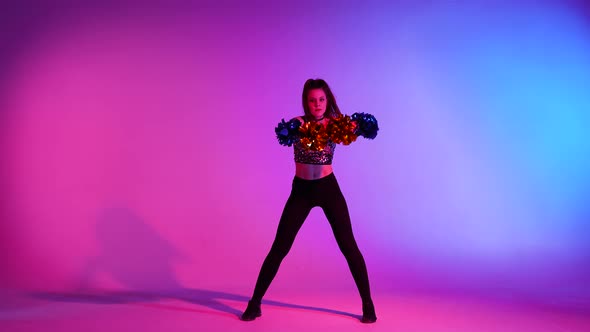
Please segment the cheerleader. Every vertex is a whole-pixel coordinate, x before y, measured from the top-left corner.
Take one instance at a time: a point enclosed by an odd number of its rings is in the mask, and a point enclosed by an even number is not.
[[[261,316],[261,301],[293,243],[298,232],[313,207],[322,208],[333,232],[339,248],[346,260],[362,300],[362,323],[374,323],[377,319],[371,295],[367,270],[364,259],[354,238],[347,204],[333,172],[332,163],[337,144],[349,145],[359,136],[371,139],[375,138],[378,130],[377,120],[371,115],[364,113],[356,113],[351,116],[344,115],[340,112],[333,94],[325,81],[321,79],[309,79],[304,84],[302,96],[304,115],[293,119],[287,122],[283,119],[275,129],[280,144],[294,147],[295,174],[292,184],[292,190],[281,215],[274,241],[263,263],[251,298],[246,309],[240,318],[246,322]]]

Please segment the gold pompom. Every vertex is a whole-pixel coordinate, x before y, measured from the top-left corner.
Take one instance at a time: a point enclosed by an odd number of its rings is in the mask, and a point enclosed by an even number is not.
[[[306,148],[310,150],[316,151],[320,151],[324,149],[328,142],[329,137],[328,133],[322,125],[318,123],[312,122],[306,122],[299,127],[300,137],[300,141],[302,145]]]
[[[330,139],[334,142],[338,144],[348,145],[355,141],[358,136],[354,133],[355,129],[355,124],[348,115],[339,115],[334,118],[330,122],[327,127],[327,131]]]

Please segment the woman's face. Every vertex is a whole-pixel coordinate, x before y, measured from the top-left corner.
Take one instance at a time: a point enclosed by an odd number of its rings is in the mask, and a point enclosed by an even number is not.
[[[313,89],[309,91],[307,99],[308,107],[310,112],[314,118],[319,119],[323,117],[326,110],[327,104],[327,99],[323,89],[319,88],[317,89]]]

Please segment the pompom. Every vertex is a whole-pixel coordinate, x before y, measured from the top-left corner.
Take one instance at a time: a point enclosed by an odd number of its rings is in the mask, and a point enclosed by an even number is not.
[[[283,119],[278,124],[275,130],[276,135],[278,140],[280,144],[286,146],[290,146],[299,140],[299,128],[301,125],[300,121],[296,119],[293,119],[288,122]]]
[[[355,132],[355,125],[352,121],[350,116],[346,115],[339,115],[332,119],[327,126],[327,130],[329,134],[330,139],[335,143],[339,144],[348,145],[355,141],[358,136]]]
[[[322,151],[326,146],[328,142],[329,137],[327,132],[321,124],[314,122],[306,122],[299,127],[300,143],[307,149],[315,151]]]
[[[356,135],[362,136],[369,139],[374,139],[377,135],[378,129],[378,123],[376,119],[373,115],[366,113],[361,113],[357,112],[352,115],[352,120],[355,121],[357,125],[355,131]]]

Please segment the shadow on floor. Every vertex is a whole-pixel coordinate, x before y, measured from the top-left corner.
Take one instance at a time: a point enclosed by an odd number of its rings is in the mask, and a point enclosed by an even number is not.
[[[178,300],[208,308],[227,316],[239,318],[242,314],[242,310],[236,309],[220,301],[225,300],[244,302],[243,309],[245,309],[247,303],[250,298],[246,296],[224,292],[201,289],[182,288],[177,290],[164,292],[134,291],[96,291],[74,292],[69,293],[65,292],[43,292],[29,293],[29,295],[37,299],[56,302],[84,303],[101,304],[134,304],[169,310],[174,310],[205,313],[212,314],[209,311],[166,304],[158,302],[165,300]],[[333,309],[282,302],[270,300],[262,300],[263,306],[274,306],[294,309],[307,310],[360,319],[361,315],[356,315],[351,313]]]

